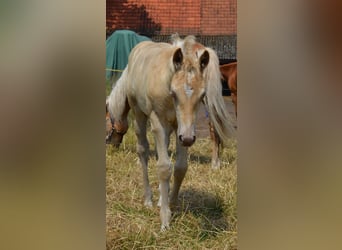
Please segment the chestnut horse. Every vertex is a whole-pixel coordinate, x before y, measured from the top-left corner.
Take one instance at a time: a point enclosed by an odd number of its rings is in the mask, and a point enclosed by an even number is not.
[[[227,81],[231,94],[232,101],[234,105],[235,109],[235,113],[237,117],[237,62],[231,62],[233,63],[225,64],[220,66],[220,71],[222,75],[223,79]]]
[[[225,64],[220,66],[220,71],[222,75],[222,78],[227,81],[231,94],[232,101],[234,105],[236,117],[237,117],[237,62],[232,62],[234,63]],[[221,143],[220,139],[211,122],[209,122],[210,131],[210,135],[212,142],[212,168],[216,169],[220,168],[219,149]]]
[[[124,134],[127,132],[128,128],[128,123],[127,116],[130,109],[130,108],[126,99],[125,104],[123,108],[123,117],[122,119],[118,119],[115,121],[110,115],[108,108],[109,103],[108,100],[109,96],[106,101],[106,144],[111,144],[115,146],[115,147],[119,147],[123,139]],[[122,95],[117,91],[113,91],[112,90],[111,95],[112,100],[118,99],[119,101],[122,99]],[[120,78],[117,82],[117,85],[120,80]]]
[[[160,205],[161,231],[169,228],[171,215],[170,204],[178,203],[178,194],[188,167],[187,156],[188,148],[196,141],[195,126],[196,118],[200,104],[203,101],[209,113],[210,119],[220,140],[225,141],[235,132],[233,127],[231,118],[226,109],[222,94],[221,76],[218,58],[214,50],[208,48],[197,42],[193,36],[188,36],[183,40],[174,35],[172,44],[164,43],[156,43],[148,41],[142,42],[135,46],[129,57],[128,64],[119,80],[114,87],[108,99],[108,110],[114,125],[119,124],[118,129],[114,128],[112,133],[121,136],[127,129],[127,109],[131,109],[135,117],[134,125],[137,138],[137,150],[139,161],[143,174],[144,198],[144,206],[152,207],[152,193],[148,176],[149,143],[147,137],[147,122],[149,118],[154,137],[158,156],[157,165],[158,170],[160,198],[158,204]],[[176,132],[176,161],[173,168],[168,153],[171,132]],[[173,170],[174,184],[169,200],[169,182]]]

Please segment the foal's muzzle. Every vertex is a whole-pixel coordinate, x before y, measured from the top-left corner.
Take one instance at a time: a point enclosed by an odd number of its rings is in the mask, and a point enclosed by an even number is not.
[[[188,147],[192,145],[193,145],[193,144],[195,141],[196,140],[196,136],[187,136],[179,135],[179,139],[182,145],[186,147]]]

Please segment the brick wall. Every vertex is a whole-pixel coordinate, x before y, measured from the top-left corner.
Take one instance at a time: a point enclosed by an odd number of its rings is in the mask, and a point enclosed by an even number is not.
[[[219,1],[205,0],[201,0],[201,16],[202,14],[201,23],[201,28],[202,34],[209,35],[229,35],[236,34],[237,9],[237,5],[236,0],[223,0]]]
[[[210,0],[154,0],[106,0],[107,7],[106,20],[107,30],[110,32],[117,29],[130,29],[142,34],[152,35],[158,34],[162,35],[177,32],[180,34],[207,35],[236,35],[236,0],[218,0],[214,1]]]

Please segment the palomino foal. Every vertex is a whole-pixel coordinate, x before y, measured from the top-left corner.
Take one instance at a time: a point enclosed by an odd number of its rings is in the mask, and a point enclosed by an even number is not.
[[[134,125],[137,138],[137,151],[143,174],[144,196],[144,204],[152,207],[152,193],[148,176],[149,143],[146,134],[148,118],[151,123],[152,130],[155,140],[158,157],[157,165],[160,184],[160,196],[159,203],[160,207],[161,231],[169,228],[171,213],[169,204],[177,203],[179,190],[188,168],[187,159],[188,148],[196,141],[195,127],[196,115],[201,102],[205,103],[216,131],[222,140],[228,139],[231,131],[228,124],[230,124],[221,93],[220,75],[217,55],[214,51],[196,42],[194,37],[189,36],[182,40],[176,37],[173,44],[161,43],[156,43],[148,41],[139,43],[131,52],[127,66],[108,99],[108,108],[113,123],[125,124],[127,117],[127,108],[132,110],[135,118]],[[172,166],[168,151],[170,136],[174,130],[176,134],[176,160],[173,171],[174,179],[174,184],[169,200],[169,183],[172,172]]]

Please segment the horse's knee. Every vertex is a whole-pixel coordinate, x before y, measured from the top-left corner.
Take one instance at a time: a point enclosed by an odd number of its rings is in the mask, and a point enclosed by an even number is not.
[[[157,164],[158,168],[158,175],[160,180],[169,180],[171,176],[172,171],[172,167],[170,162],[164,162],[166,163],[161,163]]]

